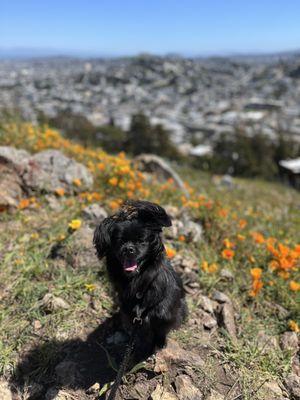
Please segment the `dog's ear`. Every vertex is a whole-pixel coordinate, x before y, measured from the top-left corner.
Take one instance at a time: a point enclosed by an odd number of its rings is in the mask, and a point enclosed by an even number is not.
[[[138,216],[141,219],[146,223],[157,225],[160,227],[170,227],[172,224],[170,216],[166,212],[162,207],[155,203],[150,202],[146,201],[135,201],[131,201],[126,203],[133,207],[137,210]]]
[[[103,258],[105,256],[110,245],[110,229],[113,223],[113,221],[112,217],[108,217],[103,220],[96,228],[94,232],[93,243],[96,249],[99,259]]]

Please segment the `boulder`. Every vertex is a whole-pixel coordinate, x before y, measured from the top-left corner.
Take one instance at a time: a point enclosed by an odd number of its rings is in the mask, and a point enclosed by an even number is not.
[[[0,210],[3,209],[17,208],[18,204],[22,197],[23,190],[22,189],[22,181],[16,169],[12,163],[6,159],[0,156]]]
[[[86,190],[90,190],[93,184],[93,177],[87,168],[74,160],[67,157],[57,150],[46,150],[36,154],[29,159],[22,177],[25,184],[28,188],[35,192],[42,192],[46,193],[51,192],[55,192],[58,188],[62,188],[68,193],[78,192]],[[75,184],[76,180],[80,182],[80,184]]]
[[[179,176],[170,166],[167,162],[160,157],[156,155],[152,154],[141,154],[134,160],[137,165],[138,169],[143,172],[154,174],[157,178],[157,179],[161,181],[165,181],[169,179],[173,179],[175,185],[184,193],[186,197],[189,197],[189,194],[185,187],[183,182]]]
[[[284,381],[285,386],[290,394],[293,400],[300,400],[300,376],[297,375],[293,373],[290,373]]]

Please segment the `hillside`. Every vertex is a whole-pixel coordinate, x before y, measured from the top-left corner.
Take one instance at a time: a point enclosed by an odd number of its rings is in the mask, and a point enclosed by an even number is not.
[[[192,169],[176,167],[178,174],[184,178],[188,196],[184,195],[170,179],[162,183],[153,175],[143,174],[126,154],[110,155],[100,149],[84,147],[63,137],[60,133],[45,126],[34,126],[28,123],[3,121],[0,125],[0,146],[9,146],[29,152],[15,153],[13,161],[7,162],[0,147],[1,206],[0,221],[0,319],[1,323],[0,344],[0,399],[95,399],[106,392],[127,339],[120,327],[104,267],[96,259],[92,245],[92,234],[96,221],[113,212],[128,198],[148,199],[166,207],[173,220],[173,227],[165,230],[166,250],[174,267],[183,277],[190,312],[189,319],[181,329],[171,334],[167,348],[134,368],[126,377],[121,388],[122,399],[165,399],[244,400],[300,399],[300,367],[298,358],[300,282],[299,272],[300,252],[300,194],[289,188],[261,181],[237,179],[229,183]],[[73,166],[70,181],[60,184],[59,175],[64,171],[56,170],[47,181],[46,169],[35,175],[30,169],[38,159],[44,162],[46,149],[56,149],[87,168],[74,164],[60,164]],[[16,189],[7,184],[12,175]]]

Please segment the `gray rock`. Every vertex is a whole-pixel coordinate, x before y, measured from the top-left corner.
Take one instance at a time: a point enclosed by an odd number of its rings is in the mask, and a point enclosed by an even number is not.
[[[27,162],[30,156],[30,154],[25,150],[19,149],[13,148],[15,147],[4,146],[0,146],[0,157],[1,157],[7,160],[11,163],[18,166],[19,172],[23,169]]]
[[[83,218],[88,221],[95,225],[99,223],[105,219],[108,215],[106,211],[103,207],[100,207],[97,203],[93,203],[83,209],[82,214],[83,214]]]
[[[15,168],[13,164],[8,161],[0,156],[0,208],[8,209],[17,207],[22,197],[23,190],[22,189],[22,181]]]
[[[86,167],[72,159],[68,158],[59,151],[55,150],[46,150],[36,154],[30,158],[22,175],[23,180],[27,187],[33,191],[42,192],[54,192],[58,188],[63,188],[68,193],[78,192],[91,189],[93,184],[93,179],[92,175]],[[75,185],[73,181],[77,179],[80,179],[81,185],[79,186]]]
[[[221,317],[221,323],[227,331],[232,339],[235,340],[237,339],[237,332],[234,315],[234,311],[233,307],[231,303],[223,303],[221,307],[221,313],[220,311]]]
[[[168,179],[173,179],[175,185],[184,193],[186,197],[189,197],[189,194],[186,189],[183,182],[179,176],[170,166],[167,162],[160,157],[156,155],[152,154],[142,154],[135,158],[135,163],[136,161],[138,167],[142,172],[146,172],[151,173],[156,175],[159,180],[164,181]]]
[[[219,303],[231,303],[231,300],[225,293],[215,290],[212,295],[212,299],[218,302]]]
[[[70,306],[66,301],[59,297],[57,297],[50,293],[47,293],[43,298],[41,301],[41,307],[47,312],[52,312],[61,309],[68,309]]]
[[[204,311],[202,318],[202,323],[204,327],[211,330],[217,326],[217,321],[209,314],[205,312]]]
[[[225,268],[223,268],[220,273],[220,275],[221,277],[226,279],[229,280],[233,280],[234,278],[234,277],[233,273],[229,270]]]
[[[187,375],[181,374],[176,377],[175,382],[175,386],[177,395],[180,400],[199,400],[203,398],[202,394],[199,389],[195,386],[194,385],[191,378]]]
[[[87,226],[83,226],[74,232],[70,241],[68,244],[66,249],[62,252],[62,256],[65,257],[66,261],[71,264],[75,268],[84,268],[88,267],[90,268],[99,266],[99,261],[96,255],[95,249],[93,245],[93,240],[94,230]]]
[[[214,306],[212,302],[207,296],[201,295],[200,294],[198,303],[201,308],[205,311],[211,314],[214,314]]]
[[[174,393],[170,391],[164,387],[159,383],[158,383],[155,389],[151,394],[150,399],[153,400],[178,400],[178,398],[175,393]]]
[[[185,236],[187,241],[194,242],[192,243],[197,243],[201,241],[203,237],[203,229],[201,225],[193,221],[189,220],[185,220],[183,224],[183,227],[180,233],[180,230],[179,233]]]
[[[284,383],[293,400],[300,400],[300,377],[293,373],[290,373],[284,381]]]
[[[205,400],[225,400],[225,397],[218,392],[212,389],[209,395]]]
[[[264,395],[268,400],[282,400],[283,398],[283,393],[280,387],[276,381],[274,380],[270,380],[272,381],[265,382],[261,388],[260,389],[260,393]]]
[[[296,354],[299,349],[299,343],[298,336],[296,332],[292,332],[288,331],[281,336],[280,341],[280,345],[283,351],[289,351],[293,354],[292,355]]]

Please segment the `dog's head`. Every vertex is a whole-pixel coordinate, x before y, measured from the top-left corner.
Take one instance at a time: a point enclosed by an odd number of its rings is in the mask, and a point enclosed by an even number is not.
[[[99,258],[106,256],[111,262],[115,264],[114,268],[118,269],[126,275],[133,276],[138,273],[150,263],[153,262],[163,255],[164,249],[161,237],[161,232],[163,227],[171,226],[171,220],[163,208],[156,204],[145,201],[128,201],[123,206],[118,213],[105,219],[96,229],[94,235],[94,243]]]

